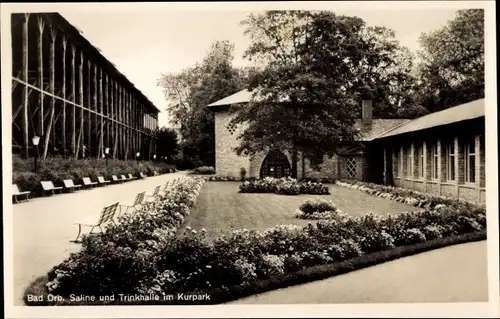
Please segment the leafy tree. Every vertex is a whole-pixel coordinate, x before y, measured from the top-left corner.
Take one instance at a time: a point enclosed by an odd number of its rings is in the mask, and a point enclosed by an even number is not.
[[[419,66],[419,76],[421,80],[419,92],[420,103],[432,112],[441,110],[484,97],[484,9],[479,9],[458,10],[454,19],[449,21],[445,26],[433,32],[421,35],[420,42],[423,49],[420,53],[421,62]]]
[[[247,27],[246,31],[251,37],[252,43],[246,52],[247,57],[264,67],[250,78],[250,88],[256,93],[248,106],[236,110],[236,115],[230,125],[231,129],[246,123],[246,128],[239,137],[241,144],[236,153],[250,155],[271,149],[292,150],[292,176],[297,177],[297,151],[302,152],[315,167],[322,162],[324,155],[332,156],[341,142],[355,139],[359,135],[353,124],[360,114],[361,98],[384,99],[394,108],[404,100],[404,96],[395,87],[403,77],[411,86],[411,78],[406,76],[406,70],[396,67],[394,53],[401,49],[396,41],[390,39],[393,34],[388,29],[367,27],[361,18],[336,15],[332,12],[296,11],[268,11],[263,14],[251,15],[241,23]],[[377,91],[380,83],[385,84],[383,94]]]
[[[206,106],[211,103],[243,89],[242,77],[246,74],[232,66],[234,46],[226,41],[216,41],[212,46],[203,60],[192,67],[185,69],[178,73],[163,74],[158,83],[163,89],[168,103],[167,110],[171,116],[173,124],[178,127],[182,138],[182,151],[186,157],[196,162],[196,165],[208,165],[213,166],[215,162],[214,121],[213,114]]]
[[[157,158],[165,157],[169,160],[173,158],[178,154],[179,150],[179,146],[177,133],[174,129],[162,127],[158,129],[157,134],[157,147],[156,154]]]

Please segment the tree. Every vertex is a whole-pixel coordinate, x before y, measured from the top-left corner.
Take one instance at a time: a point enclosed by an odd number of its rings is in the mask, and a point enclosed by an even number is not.
[[[421,80],[419,92],[420,103],[432,112],[441,110],[484,97],[484,9],[479,9],[458,10],[454,19],[449,21],[445,26],[433,32],[421,35],[420,42],[422,49],[420,53],[419,76]]]
[[[339,16],[331,12],[297,11],[268,11],[263,14],[249,16],[242,24],[247,26],[246,33],[251,36],[252,43],[246,52],[247,57],[265,66],[250,79],[250,88],[256,93],[247,107],[238,109],[229,127],[245,124],[246,128],[239,137],[241,144],[235,151],[239,154],[250,155],[272,149],[292,151],[292,176],[297,177],[297,152],[302,152],[315,167],[321,163],[325,155],[332,156],[340,143],[354,139],[359,135],[353,124],[360,114],[360,99],[378,97],[376,89],[380,79],[386,79],[388,88],[398,79],[389,70],[395,63],[393,54],[399,48],[397,42],[387,40],[392,33],[382,28],[367,28],[363,20],[356,17]]]
[[[246,73],[232,66],[234,46],[227,41],[218,41],[213,44],[202,61],[189,68],[185,69],[178,73],[163,74],[158,83],[163,89],[168,103],[167,110],[170,114],[174,125],[178,126],[182,137],[182,150],[185,156],[191,158],[198,165],[208,165],[213,166],[215,162],[214,114],[207,108],[208,104],[223,98],[240,90],[244,87],[242,76]]]
[[[162,127],[157,130],[157,147],[156,154],[157,158],[166,157],[171,160],[175,155],[176,156],[179,151],[179,146],[177,133],[174,129]]]

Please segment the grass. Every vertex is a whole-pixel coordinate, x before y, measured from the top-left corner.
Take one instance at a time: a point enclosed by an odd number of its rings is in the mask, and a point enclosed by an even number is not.
[[[113,302],[112,305],[130,305],[134,304],[141,305],[152,305],[211,304],[219,304],[232,301],[249,296],[305,283],[320,280],[354,271],[401,258],[414,255],[432,250],[454,245],[484,240],[486,239],[486,230],[483,231],[436,239],[412,245],[398,247],[391,249],[360,256],[346,261],[306,268],[297,272],[280,276],[265,280],[260,280],[249,283],[223,289],[219,289],[205,292],[210,296],[210,300],[195,301],[173,300],[143,302]],[[36,306],[59,305],[89,305],[89,302],[73,302],[67,301],[47,303],[47,292],[45,285],[47,282],[47,276],[36,278],[29,287],[25,290],[24,299],[26,304]],[[44,296],[44,302],[37,302],[27,303],[26,300],[28,295]],[[95,305],[112,304],[109,302],[101,301],[97,301],[90,304]]]
[[[263,230],[267,228],[282,224],[292,224],[304,226],[313,221],[294,218],[294,211],[307,199],[322,198],[333,201],[341,211],[353,216],[363,215],[369,212],[381,214],[390,213],[398,213],[404,211],[415,211],[419,208],[386,199],[374,197],[368,194],[335,185],[330,185],[330,195],[304,195],[290,196],[274,194],[246,193],[238,193],[239,182],[207,182],[202,188],[196,204],[191,211],[184,224],[179,230],[181,232],[188,226],[194,229],[205,228],[209,237],[215,237],[232,230],[245,228]]]

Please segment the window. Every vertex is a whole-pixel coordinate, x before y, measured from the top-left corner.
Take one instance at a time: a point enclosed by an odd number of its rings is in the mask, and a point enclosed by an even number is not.
[[[400,176],[403,177],[404,171],[404,154],[403,147],[401,147],[400,150],[399,162],[398,164],[400,167],[400,172],[401,172]]]
[[[409,177],[413,177],[413,154],[412,149],[413,148],[409,147],[407,149],[407,176]]]
[[[439,157],[437,143],[434,143],[431,148],[431,178],[434,179],[438,179],[438,165]]]
[[[465,182],[468,183],[475,183],[476,178],[475,169],[476,156],[475,147],[475,140],[476,139],[472,138],[465,143],[464,148],[465,157],[464,170],[465,170],[464,174]]]
[[[354,157],[348,157],[346,163],[346,169],[347,177],[350,178],[355,178],[356,176],[356,158]]]
[[[398,155],[395,151],[394,156],[394,164],[393,162],[394,168],[394,173],[395,177],[399,177],[399,166],[400,158],[399,160]]]
[[[454,142],[451,142],[447,144],[446,151],[446,177],[448,181],[454,181],[455,179],[455,147]]]
[[[425,177],[424,174],[425,169],[424,162],[425,164],[424,157],[424,148],[425,144],[422,144],[418,149],[418,170],[419,178],[422,179]]]

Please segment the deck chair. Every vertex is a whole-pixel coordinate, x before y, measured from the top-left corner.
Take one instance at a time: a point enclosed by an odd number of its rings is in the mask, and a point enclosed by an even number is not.
[[[129,172],[128,177],[131,181],[132,180],[138,178],[136,177],[135,177],[131,174]]]
[[[117,202],[113,204],[103,208],[103,209],[97,221],[98,222],[93,222],[83,221],[75,223],[74,224],[79,226],[78,234],[76,238],[73,242],[78,243],[81,234],[82,228],[82,226],[86,226],[91,228],[88,234],[92,234],[92,232],[97,226],[103,233],[103,230],[101,226],[106,223],[111,221],[111,222],[115,223],[113,218],[116,213],[117,208],[119,203]]]
[[[26,197],[26,201],[29,201],[29,196],[31,192],[29,191],[25,191],[21,192],[18,187],[17,184],[12,184],[12,194],[16,203],[19,203],[18,198],[20,196],[24,196]]]
[[[119,176],[121,177],[123,181],[126,181],[131,180],[124,175]]]
[[[112,181],[105,180],[103,176],[98,176],[97,178],[99,183],[102,185],[105,185],[111,182]]]
[[[112,181],[116,183],[122,183],[123,181],[123,180],[119,178],[115,175],[112,175]]]
[[[55,187],[52,182],[52,181],[40,181],[42,188],[45,193],[51,192],[53,196],[54,194],[55,196],[55,191],[60,191],[58,192],[62,193],[63,187]]]
[[[161,185],[157,185],[159,186],[156,186],[152,194],[151,195],[147,195],[145,196],[149,199],[150,198],[154,198],[158,196],[161,190]]]
[[[86,186],[93,187],[99,183],[96,182],[92,182],[90,178],[88,177],[83,177],[82,180],[84,185]]]
[[[165,191],[169,188],[171,181],[167,181],[164,185],[163,190]]]
[[[125,212],[123,214],[120,210],[120,216],[128,212],[129,209],[134,209],[134,212],[137,208],[137,206],[141,205],[145,197],[145,190],[144,192],[138,193],[132,205],[119,205],[122,209],[122,207],[126,208]]]
[[[140,172],[140,176],[141,178],[145,178],[148,176],[146,175],[142,172]]]
[[[75,185],[72,179],[65,179],[67,180],[63,180],[64,185],[66,189],[73,191],[74,191],[80,188],[83,185],[79,184]]]

